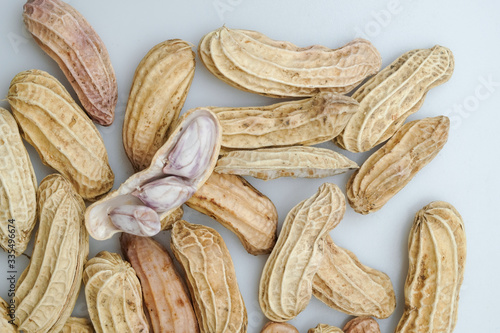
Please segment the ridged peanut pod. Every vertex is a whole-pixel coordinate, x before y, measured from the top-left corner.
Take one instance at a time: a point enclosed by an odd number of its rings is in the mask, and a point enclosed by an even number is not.
[[[324,183],[312,197],[301,202],[290,211],[285,220],[277,242],[266,263],[261,277],[259,289],[259,300],[261,308],[266,317],[273,321],[282,322],[290,320],[297,316],[307,306],[312,295],[312,281],[322,262],[324,238],[342,220],[345,210],[345,199],[343,193],[336,185],[329,183]]]
[[[183,106],[189,90],[194,75],[195,65],[195,55],[192,49],[192,45],[179,39],[172,39],[159,44],[152,48],[139,64],[136,70],[127,106],[123,128],[123,142],[126,153],[136,171],[140,171],[149,166],[155,153],[165,142],[172,129],[171,125],[176,121]]]
[[[319,324],[314,328],[312,328],[308,330],[308,333],[345,333],[340,328],[332,326],[325,324]]]
[[[60,332],[73,310],[80,288],[82,280],[83,267],[89,253],[89,243],[88,234],[83,223],[83,215],[85,208],[84,202],[71,185],[62,175],[52,174],[43,179],[38,190],[38,207],[40,223],[36,236],[34,249],[29,265],[23,273],[17,284],[15,297],[16,311],[15,323],[20,331],[29,332]]]
[[[216,333],[229,332],[233,333],[246,332],[248,323],[246,309],[238,285],[232,260],[228,250],[221,236],[214,229],[204,226],[191,224],[182,220],[175,223],[172,230],[171,248],[175,256],[185,271],[187,283],[190,292],[201,333]]]
[[[70,317],[67,321],[62,330],[60,333],[93,333],[95,332],[92,325],[91,321],[89,319],[83,318]]]
[[[31,234],[36,222],[36,198],[37,180],[28,154],[22,141],[16,121],[11,114],[6,110],[0,107],[0,199],[0,233],[0,245],[4,250],[17,256],[24,252],[30,239]]]
[[[214,171],[218,173],[250,176],[265,180],[275,179],[281,177],[288,177],[319,178],[331,176],[343,173],[349,170],[358,168],[357,164],[346,157],[338,153],[328,149],[305,146],[292,146],[294,147],[272,148],[264,148],[252,150],[239,150],[228,152],[219,159]]]
[[[426,95],[429,90],[449,80],[454,70],[454,60],[452,52],[444,47],[437,45],[430,49],[420,49],[409,51],[397,59],[390,65],[373,77],[351,96],[360,103],[359,111],[350,119],[343,132],[333,140],[343,148],[352,152],[362,152],[367,151],[390,138],[403,124],[407,117],[419,110],[423,103]]]
[[[390,278],[384,273],[369,267],[363,265],[353,253],[336,245],[329,235],[325,239],[323,261],[314,278],[313,283],[313,295],[332,308],[350,315],[361,316],[365,315],[372,316],[379,318],[387,318],[392,314],[396,306],[396,299],[393,287]]]
[[[160,220],[161,226],[161,230],[167,230],[171,229],[174,223],[183,218],[184,211],[181,205],[180,207],[179,207],[175,209],[163,218]]]
[[[268,322],[263,328],[262,327],[261,333],[299,333],[299,331],[293,326],[287,323]]]
[[[105,126],[111,125],[114,118],[114,112],[117,101],[117,85],[115,76],[106,47],[98,35],[82,15],[68,4],[58,0],[28,0],[24,7],[23,19],[28,31],[30,32],[37,43],[52,59],[56,61],[77,94],[84,108],[92,119],[98,123]]]
[[[114,175],[108,162],[108,155],[101,136],[96,127],[74,101],[66,90],[56,79],[45,72],[38,70],[29,70],[18,74],[11,82],[8,97],[15,118],[22,130],[23,137],[36,149],[43,163],[57,170],[71,182],[77,191],[84,199],[93,200],[109,191],[113,187]]]
[[[396,329],[396,333],[409,332],[446,332],[450,333],[454,330],[457,320],[459,296],[459,291],[463,280],[466,256],[466,237],[462,218],[458,212],[451,204],[441,201],[437,201],[429,204],[417,212],[409,237],[409,269],[404,288],[405,298],[405,311]]]
[[[311,145],[331,140],[341,132],[352,115],[358,111],[358,105],[356,101],[349,97],[332,93],[321,93],[310,98],[296,101],[284,102],[262,107],[243,107],[239,108],[213,107],[207,108],[216,114],[222,127],[222,147],[244,149],[279,146],[304,145]]]
[[[102,251],[86,263],[83,278],[85,285],[85,295],[90,318],[97,333],[113,333],[117,332],[130,333],[145,333],[149,332],[149,327],[144,313],[141,286],[133,268],[117,254],[104,251]]]
[[[129,261],[136,272],[142,285],[144,303],[151,327],[153,332],[158,333],[164,332],[187,333],[194,333],[199,332],[198,325],[190,299],[185,286],[180,276],[177,272],[170,256],[166,250],[157,242],[151,238],[137,236],[123,233],[120,238],[121,247],[125,258]]]
[[[209,71],[223,81],[239,89],[272,97],[298,97],[311,96],[322,91],[345,93],[350,91],[370,75],[377,73],[381,66],[381,58],[379,53],[369,41],[362,39],[356,39],[338,49],[331,49],[318,45],[301,48],[289,42],[277,41],[271,39],[259,32],[246,30],[230,29],[224,26],[204,36],[200,42],[199,49],[200,58]]]
[[[344,333],[381,333],[380,328],[377,322],[372,318],[368,316],[360,316],[362,317],[357,317],[351,320],[345,325],[343,329]]]
[[[363,214],[374,212],[380,209],[415,176],[415,174],[431,161],[443,147],[447,140],[450,124],[449,119],[445,115],[432,118],[427,118],[410,122],[406,124],[383,146],[369,157],[357,171],[350,178],[347,185],[347,197],[350,205],[357,212]]]
[[[0,331],[3,333],[16,333],[17,331],[17,327],[13,324],[11,322],[13,318],[11,317],[9,313],[10,313],[8,306],[8,305],[1,297],[0,300]]]
[[[219,174],[214,172],[205,183],[186,203],[191,208],[211,217],[236,234],[245,248],[250,254],[257,255],[270,253],[275,243],[277,236],[278,215],[275,207],[271,200],[261,193],[243,178],[235,175],[229,175]]]

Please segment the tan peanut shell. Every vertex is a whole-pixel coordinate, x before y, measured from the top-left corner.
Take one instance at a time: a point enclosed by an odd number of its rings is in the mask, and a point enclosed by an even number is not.
[[[262,107],[242,107],[238,108],[220,107],[209,107],[209,109],[216,114],[222,127],[223,134],[221,143],[223,147],[244,149],[280,146],[303,145],[311,145],[331,140],[341,132],[350,118],[359,109],[356,101],[349,97],[332,93],[320,93],[311,98],[300,100],[280,103]]]
[[[182,207],[182,206],[175,209],[170,213],[163,218],[161,220],[161,230],[167,230],[171,229],[173,224],[177,221],[183,218],[184,211]]]
[[[115,74],[111,64],[109,55],[103,42],[94,30],[82,15],[67,3],[59,0],[28,0],[24,7],[23,19],[27,29],[37,43],[52,59],[56,61],[77,94],[85,110],[92,119],[101,125],[108,126],[113,122],[115,107],[117,103],[117,86]]]
[[[171,248],[175,256],[183,268],[185,273],[188,287],[190,292],[201,333],[216,333],[229,332],[233,333],[246,332],[248,323],[246,308],[239,289],[232,260],[228,250],[221,236],[213,229],[205,226],[192,224],[182,220],[175,223],[172,230]]]
[[[344,331],[339,328],[325,324],[319,324],[314,328],[312,328],[308,330],[308,333],[344,333],[342,332]]]
[[[59,332],[71,315],[81,287],[83,267],[89,253],[89,239],[83,223],[83,215],[85,208],[84,202],[67,180],[60,175],[54,174],[44,178],[39,186],[38,193],[39,200],[38,207],[40,222],[36,236],[34,249],[29,265],[22,274],[17,283],[15,296],[16,312],[15,322],[19,329],[28,332]]]
[[[366,214],[377,211],[381,208],[414,177],[416,173],[431,161],[443,147],[447,140],[450,124],[449,119],[445,115],[432,118],[427,118],[410,122],[406,124],[396,132],[394,136],[383,146],[369,157],[357,171],[350,178],[347,185],[347,197],[350,205],[357,213]]]
[[[43,163],[55,169],[68,179],[73,185],[78,193],[85,199],[93,200],[109,191],[113,187],[114,175],[109,165],[107,152],[101,136],[96,127],[88,118],[62,85],[53,77],[47,73],[39,70],[30,70],[19,73],[11,82],[8,95],[8,99],[17,122],[22,130],[23,137],[36,149]]]
[[[396,300],[395,293],[390,278],[384,273],[369,267],[363,265],[353,253],[336,245],[333,241],[330,236],[326,236],[324,246],[323,261],[314,278],[313,283],[313,292],[314,296],[332,308],[350,315],[361,316],[363,315],[374,316],[378,318],[387,318],[392,314],[396,306]]]
[[[454,70],[454,60],[452,52],[444,47],[437,45],[430,49],[419,49],[410,51],[404,54],[383,70],[373,77],[351,96],[360,103],[359,111],[350,119],[342,133],[333,140],[340,146],[352,152],[362,152],[367,151],[390,138],[403,124],[407,117],[419,110],[423,103],[426,95],[429,90],[449,80]]]
[[[186,203],[191,208],[211,217],[236,234],[249,254],[257,255],[270,253],[275,243],[277,236],[278,215],[275,207],[271,200],[261,193],[243,178],[235,175],[218,174],[214,172],[205,183]]]
[[[149,326],[143,310],[142,289],[134,269],[117,254],[104,251],[102,251],[86,263],[83,278],[85,285],[85,295],[90,318],[97,333],[113,333],[117,332],[130,333],[145,333],[149,332]]]
[[[460,287],[463,281],[466,256],[466,237],[462,218],[458,212],[451,204],[441,201],[435,201],[424,207],[416,214],[409,238],[409,269],[404,288],[405,300],[405,309],[402,317],[396,329],[395,333],[410,332],[453,332],[457,319]]]
[[[149,166],[156,151],[164,144],[168,137],[168,133],[173,130],[172,125],[177,119],[186,99],[194,75],[195,65],[195,55],[192,49],[192,45],[179,39],[172,39],[161,43],[152,48],[137,67],[129,97],[123,127],[123,142],[126,153],[136,171],[140,171]]]
[[[219,173],[249,176],[265,180],[275,179],[281,177],[288,177],[319,178],[331,176],[343,173],[349,170],[358,168],[357,164],[346,157],[338,153],[328,149],[305,146],[292,146],[294,147],[271,148],[264,148],[252,150],[239,150],[228,152],[219,159],[214,171]]]
[[[122,252],[127,260],[130,262],[140,280],[143,292],[144,306],[151,325],[152,332],[159,333],[163,332],[190,333],[195,333],[199,332],[198,325],[192,305],[184,283],[175,268],[172,259],[166,250],[157,242],[151,238],[132,235],[124,233],[120,237]]]
[[[92,325],[91,321],[89,319],[85,318],[70,317],[67,321],[62,330],[60,333],[93,333],[95,332]]]
[[[4,250],[17,256],[24,252],[30,239],[32,231],[36,222],[36,200],[37,180],[28,154],[22,141],[16,121],[11,114],[6,110],[0,107],[0,245]],[[14,220],[12,223],[8,220]]]
[[[266,263],[261,277],[259,289],[259,300],[260,306],[265,316],[272,321],[281,322],[290,320],[297,316],[307,306],[312,295],[312,281],[322,262],[324,238],[341,220],[345,211],[345,199],[343,193],[336,185],[329,183],[324,183],[312,197],[301,202],[290,211],[285,220],[277,242]]]
[[[198,49],[200,58],[209,71],[218,78],[234,87],[242,90],[272,97],[298,97],[311,96],[323,91],[342,93],[348,92],[358,85],[367,77],[378,72],[381,66],[381,58],[379,53],[369,41],[362,39],[356,39],[340,48],[332,49],[318,45],[301,48],[289,42],[272,40],[263,34],[255,31],[230,29],[225,26],[203,36]]]
[[[17,327],[13,324],[11,322],[13,318],[10,316],[9,311],[8,305],[1,297],[0,300],[0,331],[3,333],[16,333],[17,331]]]
[[[360,316],[362,317],[357,317],[351,320],[345,325],[343,329],[344,333],[381,333],[380,328],[377,322],[372,318],[368,316]]]
[[[299,333],[299,331],[293,326],[287,323],[268,322],[263,328],[262,327],[261,333]]]

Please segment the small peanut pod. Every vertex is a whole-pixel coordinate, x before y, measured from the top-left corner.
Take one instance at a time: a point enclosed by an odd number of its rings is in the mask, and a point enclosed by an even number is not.
[[[429,204],[417,212],[409,237],[409,269],[404,288],[405,300],[405,310],[395,332],[399,333],[406,332],[452,332],[455,327],[458,313],[459,291],[463,281],[466,255],[466,237],[462,218],[458,212],[451,204],[441,201],[437,201]]]
[[[312,328],[308,330],[308,333],[345,333],[341,329],[336,327],[325,324],[319,324],[314,328]]]
[[[288,214],[285,220],[277,242],[266,263],[261,277],[259,289],[259,300],[261,308],[266,317],[273,321],[282,322],[290,320],[297,316],[307,306],[312,295],[312,285],[313,279],[321,265],[323,258],[323,248],[324,238],[341,220],[345,211],[345,199],[343,193],[336,185],[329,183],[324,183],[312,197],[299,203]]]
[[[182,220],[175,223],[172,230],[171,248],[175,256],[185,271],[188,287],[190,292],[201,333],[246,332],[248,323],[246,309],[238,285],[232,260],[228,250],[221,236],[213,229],[204,226],[191,224]]]
[[[363,164],[350,178],[347,185],[347,197],[350,205],[357,212],[363,214],[374,212],[380,209],[415,176],[415,174],[431,161],[443,147],[447,140],[450,124],[449,119],[445,115],[432,118],[427,118],[410,122],[406,124],[383,146],[369,157]]]
[[[0,299],[0,331],[3,333],[15,333],[17,332],[17,328],[13,323],[14,315],[11,311],[8,304],[1,298]]]
[[[123,142],[126,153],[136,171],[140,171],[149,166],[156,151],[167,141],[168,133],[172,131],[172,125],[177,119],[186,99],[194,75],[195,65],[195,55],[190,44],[178,39],[172,39],[161,43],[152,48],[139,64],[136,70],[127,106],[123,128]]]
[[[331,176],[346,172],[347,170],[358,168],[357,164],[346,157],[338,153],[328,149],[305,146],[294,146],[296,147],[273,148],[264,148],[252,150],[240,150],[228,152],[219,159],[214,171],[219,173],[249,176],[265,180],[275,179],[281,177],[290,177],[319,178]]]
[[[8,99],[12,108],[13,114],[21,129],[25,140],[35,147],[43,163],[55,169],[68,179],[84,199],[95,200],[113,187],[114,175],[109,165],[107,152],[101,136],[96,127],[88,118],[62,85],[53,77],[45,72],[37,70],[30,70],[18,74],[11,82],[8,95]]]
[[[356,39],[338,49],[331,49],[318,45],[300,48],[289,42],[275,41],[256,31],[230,29],[224,26],[204,36],[199,45],[199,54],[200,58],[209,71],[223,81],[239,89],[272,97],[298,97],[311,96],[322,91],[332,91],[340,93],[348,92],[358,85],[368,76],[376,73],[381,68],[381,58],[379,53],[369,41],[362,39]]]
[[[299,331],[293,326],[287,323],[268,322],[263,328],[262,327],[261,333],[299,333]]]
[[[339,134],[343,129],[352,115],[358,111],[358,103],[349,97],[332,93],[320,93],[311,98],[300,100],[280,103],[262,107],[242,107],[238,108],[220,107],[210,107],[209,109],[215,113],[220,122],[223,132],[221,145],[224,147],[242,149],[281,146],[304,145],[312,145],[330,140]]]
[[[186,203],[191,208],[211,217],[236,234],[245,248],[250,254],[257,255],[270,253],[275,243],[277,236],[278,215],[275,207],[271,200],[262,194],[243,178],[235,175],[229,175],[219,174],[214,172],[205,183]]]
[[[360,103],[359,111],[350,119],[342,133],[333,140],[341,147],[352,152],[362,152],[367,151],[390,138],[403,124],[407,117],[419,110],[423,103],[426,95],[429,90],[449,80],[454,70],[454,59],[450,49],[437,45],[430,49],[420,49],[409,51],[397,59],[390,65],[373,77],[351,96]]]
[[[95,333],[94,329],[90,320],[86,318],[82,318],[70,317],[66,322],[60,333]]]
[[[82,281],[83,266],[89,251],[89,245],[88,234],[83,224],[83,215],[85,208],[84,201],[75,191],[72,185],[62,175],[54,174],[43,179],[38,190],[38,207],[40,222],[30,263],[17,282],[15,295],[16,313],[15,323],[20,331],[29,332],[59,332],[70,316],[76,302]]]
[[[0,107],[0,199],[0,234],[0,245],[4,250],[17,256],[24,252],[30,239],[32,231],[36,222],[36,198],[37,180],[28,154],[22,141],[16,121],[11,114],[6,110]]]
[[[130,333],[138,332],[143,333],[149,332],[149,326],[143,308],[143,303],[141,286],[134,270],[129,263],[123,260],[118,254],[102,251],[86,263],[83,278],[85,285],[85,295],[90,318],[97,333],[113,333],[117,332]]]
[[[366,316],[358,317],[351,320],[345,325],[343,329],[344,333],[381,333],[380,328],[377,322],[373,318]]]
[[[390,278],[384,273],[369,267],[363,265],[353,253],[336,245],[329,235],[325,239],[323,261],[314,278],[313,283],[313,292],[314,296],[332,308],[350,315],[361,316],[365,315],[374,316],[378,318],[387,318],[392,314],[396,306],[396,300],[395,293]]]
[[[159,243],[150,238],[137,236],[124,233],[120,236],[120,241],[123,254],[135,270],[142,286],[144,303],[151,327],[153,332],[158,333],[162,332],[191,333],[199,332],[198,325],[192,305],[184,284],[176,270],[169,254]]]
[[[39,46],[51,57],[56,61],[77,94],[84,108],[90,117],[98,123],[105,126],[111,125],[114,118],[114,111],[117,101],[117,88],[116,79],[106,47],[98,35],[82,15],[68,4],[58,0],[28,0],[24,7],[23,19],[27,28]]]

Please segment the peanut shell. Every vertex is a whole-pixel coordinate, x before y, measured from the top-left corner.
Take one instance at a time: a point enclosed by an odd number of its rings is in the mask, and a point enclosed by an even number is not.
[[[13,324],[11,323],[12,319],[12,318],[9,313],[9,310],[8,305],[1,297],[0,299],[0,331],[4,333],[16,333],[17,331],[17,327]]]
[[[339,328],[325,324],[319,324],[314,328],[312,328],[308,330],[308,333],[343,333],[343,331]]]
[[[351,320],[345,325],[343,329],[345,333],[381,333],[380,328],[377,322],[373,318],[366,316],[358,317]]]
[[[299,331],[293,326],[287,323],[268,322],[263,328],[262,327],[261,333],[299,333]]]
[[[95,332],[92,325],[91,321],[89,319],[85,318],[70,317],[67,321],[62,330],[61,333],[93,333]]]

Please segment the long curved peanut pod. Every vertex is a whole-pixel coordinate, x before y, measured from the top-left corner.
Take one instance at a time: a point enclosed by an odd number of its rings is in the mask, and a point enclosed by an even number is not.
[[[22,130],[22,134],[26,141],[35,147],[43,163],[57,170],[70,181],[77,191],[84,199],[93,200],[107,192],[113,187],[114,175],[109,165],[107,152],[101,136],[96,127],[88,118],[66,90],[57,80],[48,73],[38,70],[30,70],[19,73],[11,82],[8,95],[8,99],[17,122]]]
[[[363,265],[353,253],[336,245],[329,235],[325,239],[323,260],[313,280],[313,292],[314,296],[332,308],[350,315],[361,316],[365,315],[372,316],[379,318],[387,318],[392,314],[396,306],[396,300],[395,293],[390,278],[385,274],[379,271]]]
[[[301,202],[290,211],[285,220],[277,242],[266,263],[261,277],[259,289],[259,301],[262,311],[271,321],[282,322],[290,320],[297,316],[307,306],[312,295],[312,281],[320,266],[323,259],[323,251],[324,237],[342,220],[345,210],[345,199],[343,193],[336,185],[329,183],[324,183],[312,197]]]
[[[452,52],[444,47],[437,45],[430,49],[419,49],[410,51],[404,54],[383,70],[373,77],[351,96],[360,103],[359,111],[351,118],[342,133],[333,140],[340,146],[352,152],[362,152],[367,151],[390,138],[403,124],[407,117],[419,110],[423,103],[426,95],[429,90],[449,80],[454,70],[454,60]]]
[[[173,39],[161,43],[152,48],[139,64],[136,70],[127,106],[123,128],[123,142],[125,150],[135,170],[140,171],[149,166],[156,151],[164,144],[168,137],[168,133],[172,131],[172,125],[177,119],[186,99],[194,75],[195,65],[195,55],[192,49],[192,45],[179,39]]]
[[[162,332],[191,333],[199,332],[198,325],[192,305],[185,286],[180,276],[177,272],[170,256],[166,250],[157,242],[151,238],[137,236],[123,233],[120,238],[121,247],[125,258],[129,261],[136,272],[140,280],[143,292],[144,303],[151,327],[153,332],[158,333]]]
[[[89,319],[85,318],[70,317],[65,324],[60,333],[93,333],[95,332],[92,325],[91,321]]]
[[[10,310],[8,305],[1,297],[0,300],[0,331],[6,333],[16,333],[17,331],[17,327],[13,324],[12,323],[13,318],[11,316]]]
[[[192,299],[200,330],[203,333],[218,333],[229,332],[233,333],[246,332],[248,323],[246,309],[238,285],[232,260],[228,250],[221,236],[214,229],[200,225],[191,224],[181,220],[174,224],[172,231],[171,247],[175,256],[185,271],[188,286]]]
[[[432,118],[427,118],[410,122],[406,124],[383,146],[369,157],[358,170],[354,172],[347,184],[347,197],[350,205],[357,213],[366,214],[379,210],[398,192],[426,165],[437,155],[447,141],[450,123],[449,119],[445,115]]]
[[[191,208],[211,217],[236,234],[249,254],[257,255],[270,253],[275,243],[277,237],[276,233],[278,222],[277,210],[271,200],[262,194],[243,178],[235,175],[229,175],[219,174],[214,172],[205,183],[186,203]]]
[[[28,0],[24,7],[23,17],[25,25],[37,43],[52,59],[56,61],[77,94],[84,108],[90,117],[98,123],[105,126],[111,125],[114,118],[114,111],[117,101],[117,85],[115,76],[106,47],[98,35],[82,15],[67,3],[59,0]]]
[[[368,76],[374,74],[380,69],[381,63],[380,54],[369,41],[361,39],[356,39],[338,49],[331,49],[318,45],[300,48],[289,42],[275,41],[260,33],[255,31],[232,29],[222,27],[204,36],[200,42],[199,49],[200,58],[209,71],[223,81],[239,89],[272,97],[298,97],[311,96],[322,91],[331,91],[341,93],[350,91]]]
[[[451,204],[441,201],[437,201],[429,204],[417,212],[409,237],[409,269],[404,288],[405,298],[405,311],[396,329],[395,333],[410,332],[452,332],[455,327],[458,313],[459,291],[463,281],[466,255],[466,238],[463,220],[459,213]]]
[[[43,179],[39,187],[39,200],[38,207],[40,219],[39,228],[36,235],[35,245],[29,265],[23,273],[17,284],[15,297],[16,311],[15,322],[20,330],[27,332],[59,332],[72,312],[79,292],[82,280],[83,267],[89,251],[89,245],[88,234],[83,224],[84,202],[67,180],[60,175],[54,174]]]
[[[24,252],[30,239],[32,231],[36,222],[36,200],[37,180],[28,154],[22,141],[16,121],[11,114],[6,110],[0,107],[0,205],[0,245],[4,250],[17,256]],[[13,240],[8,235],[14,235]]]

